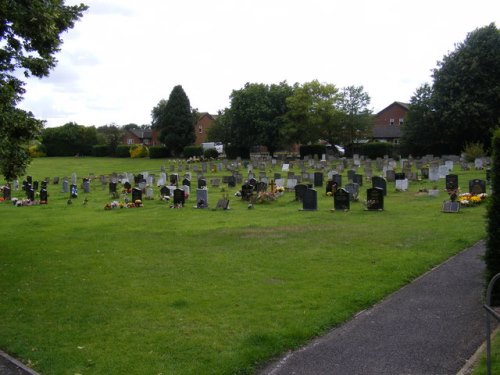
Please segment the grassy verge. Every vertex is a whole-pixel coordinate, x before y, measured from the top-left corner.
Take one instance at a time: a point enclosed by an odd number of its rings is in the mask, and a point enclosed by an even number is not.
[[[172,209],[160,200],[145,201],[143,208],[104,211],[103,206],[111,199],[98,182],[88,195],[83,194],[71,205],[66,205],[67,195],[60,192],[60,186],[49,185],[49,205],[17,208],[7,203],[0,205],[2,232],[0,239],[0,289],[2,325],[0,332],[0,347],[25,361],[44,374],[249,374],[265,361],[341,323],[360,310],[366,308],[447,258],[485,236],[484,206],[463,209],[457,214],[443,214],[440,209],[446,193],[435,199],[418,193],[418,189],[431,186],[430,182],[413,183],[409,192],[394,192],[394,184],[389,184],[384,212],[365,212],[361,202],[353,203],[349,212],[331,212],[333,198],[325,196],[323,188],[318,188],[318,212],[300,212],[293,193],[286,193],[275,202],[255,206],[252,210],[232,195],[236,190],[209,189],[210,208],[225,192],[231,196],[231,211],[194,210],[195,200],[190,198],[184,209]],[[35,160],[28,172],[36,178],[70,175],[75,171],[79,177],[120,172],[159,171],[161,164],[169,165],[169,161],[87,158],[48,158]],[[468,179],[484,177],[482,171],[459,172],[460,185],[466,188]],[[361,200],[365,199],[366,186],[361,189]]]

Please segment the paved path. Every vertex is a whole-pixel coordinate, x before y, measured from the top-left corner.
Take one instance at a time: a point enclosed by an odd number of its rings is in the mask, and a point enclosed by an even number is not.
[[[456,374],[474,353],[484,340],[484,313],[482,308],[483,276],[484,264],[481,258],[485,251],[484,242],[479,242],[390,296],[374,307],[361,313],[347,323],[298,351],[290,353],[262,370],[259,375],[320,375],[324,374],[359,375],[441,375]],[[33,373],[14,364],[0,352],[0,375],[32,375]]]
[[[485,339],[484,312],[482,305],[484,263],[481,258],[485,250],[484,242],[479,242],[403,288],[372,308],[361,313],[350,321],[297,351],[291,352],[262,370],[259,375],[315,375],[328,374],[355,375],[359,374],[374,375],[408,374],[417,375],[440,375],[457,374]]]

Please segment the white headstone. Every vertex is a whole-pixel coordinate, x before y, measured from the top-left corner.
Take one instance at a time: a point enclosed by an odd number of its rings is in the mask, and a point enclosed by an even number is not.
[[[449,173],[449,169],[447,165],[440,165],[438,169],[439,177],[441,179],[445,178]]]
[[[289,164],[283,164],[282,169],[283,172],[288,172],[289,170]]]
[[[396,185],[396,187],[395,185],[396,190],[404,191],[408,190],[408,179],[403,179],[405,180],[397,180],[395,181]]]

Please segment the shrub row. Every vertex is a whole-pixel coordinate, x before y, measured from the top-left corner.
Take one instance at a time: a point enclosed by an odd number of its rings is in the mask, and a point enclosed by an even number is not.
[[[326,146],[324,145],[318,144],[314,144],[312,145],[304,145],[300,146],[300,158],[304,158],[305,156],[309,156],[314,157],[314,155],[318,155],[318,158],[321,158],[323,154],[326,154]]]

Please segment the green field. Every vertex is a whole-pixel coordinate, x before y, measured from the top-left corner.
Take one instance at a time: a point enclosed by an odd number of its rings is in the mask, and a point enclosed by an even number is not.
[[[350,212],[332,212],[333,201],[318,187],[318,211],[302,212],[292,192],[287,192],[276,201],[247,208],[247,203],[233,196],[237,189],[209,188],[209,209],[194,209],[195,200],[192,195],[183,209],[172,209],[160,199],[145,200],[143,208],[104,210],[105,204],[111,201],[107,188],[93,180],[89,195],[79,189],[79,197],[68,206],[68,194],[61,193],[61,185],[48,184],[49,200],[47,205],[15,207],[9,202],[0,203],[1,234],[0,239],[0,317],[0,348],[45,374],[250,374],[271,358],[299,346],[350,318],[454,254],[485,237],[485,205],[462,209],[456,214],[443,214],[440,207],[447,196],[442,179],[438,185],[442,192],[435,199],[417,191],[435,185],[426,181],[411,183],[408,192],[395,192],[393,183],[389,183],[384,212],[366,212],[362,203],[368,183],[362,187],[359,202],[352,203]],[[158,176],[162,164],[169,171],[170,160],[87,158],[42,158],[34,160],[27,173],[36,179],[70,176],[75,171],[80,179],[89,175],[148,171]],[[484,171],[458,171],[462,192],[468,190],[468,179],[485,178]],[[215,204],[225,194],[230,194],[230,210],[215,210]],[[208,179],[228,172],[206,173]],[[12,196],[22,198],[23,192],[13,192]]]

